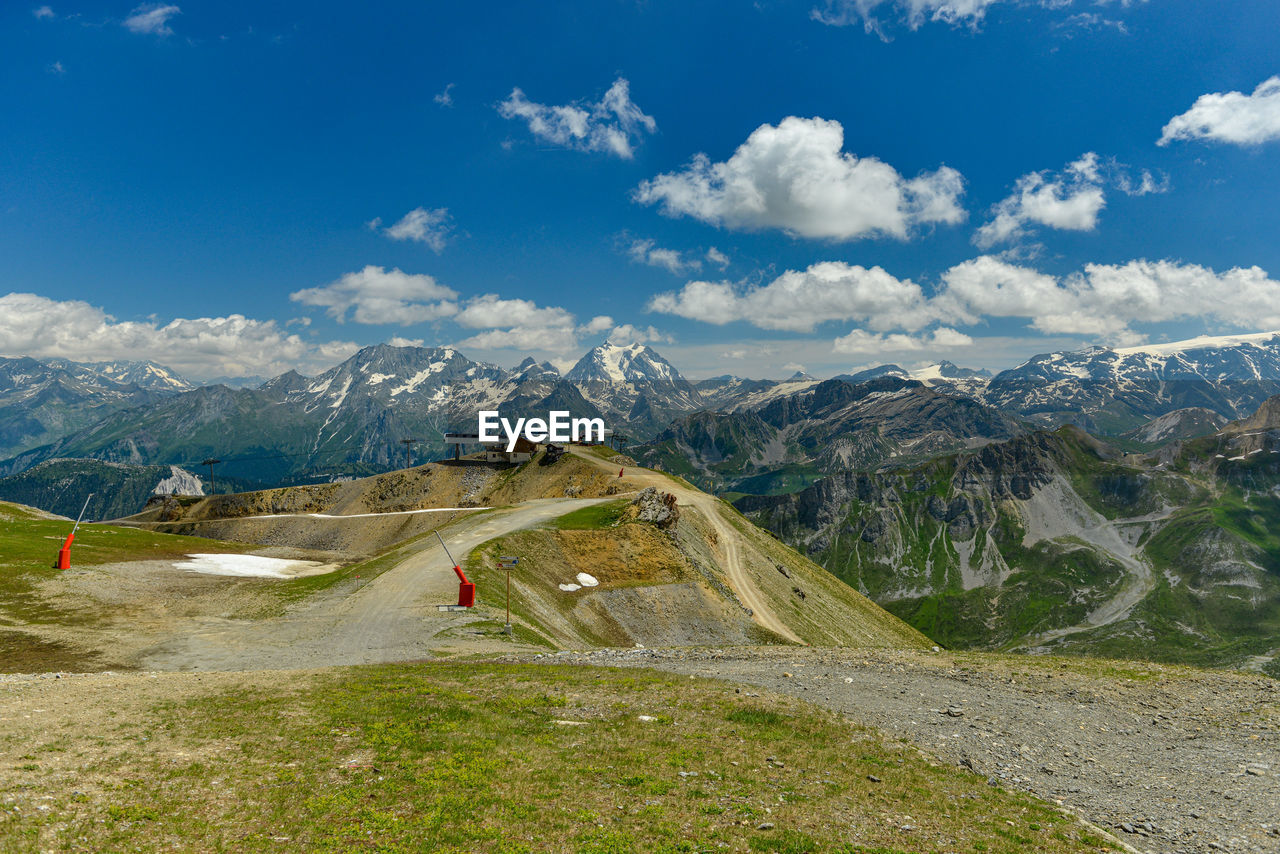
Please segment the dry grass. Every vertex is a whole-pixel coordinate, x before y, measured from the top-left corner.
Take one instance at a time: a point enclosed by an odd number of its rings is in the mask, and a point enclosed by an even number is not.
[[[14,718],[74,702],[76,711],[10,727],[0,739],[0,850],[235,850],[580,852],[739,851],[937,852],[1095,852],[1101,844],[1086,829],[1029,796],[990,787],[979,776],[931,762],[910,748],[791,698],[739,694],[726,684],[645,672],[580,667],[456,664],[381,666],[293,676],[285,686],[273,674],[167,675],[149,681],[139,676],[123,688],[103,678],[37,683],[2,698],[0,714]]]

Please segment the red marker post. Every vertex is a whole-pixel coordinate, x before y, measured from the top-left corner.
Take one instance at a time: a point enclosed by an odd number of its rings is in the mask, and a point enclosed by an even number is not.
[[[438,531],[436,535],[450,562],[454,564],[453,569],[459,580],[459,590],[458,607],[463,608],[473,607],[475,602],[475,584],[469,581],[457,562],[453,558]]]
[[[86,510],[93,493],[90,493],[87,497],[80,514],[76,521],[72,531],[68,536],[58,553],[56,568],[60,570],[65,570],[70,568],[70,551],[76,532]]]

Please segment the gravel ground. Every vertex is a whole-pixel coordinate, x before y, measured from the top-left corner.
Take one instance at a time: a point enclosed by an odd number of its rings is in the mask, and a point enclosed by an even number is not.
[[[1071,810],[1144,852],[1280,852],[1280,682],[1259,675],[1160,667],[1152,665],[1027,657],[881,651],[766,648],[721,650],[626,650],[549,654],[541,659],[613,666],[640,666],[719,678],[792,695],[838,711],[910,741],[927,752],[988,777],[991,784],[1020,788]]]

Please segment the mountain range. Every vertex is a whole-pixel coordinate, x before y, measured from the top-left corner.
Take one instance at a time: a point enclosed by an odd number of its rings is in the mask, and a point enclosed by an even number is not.
[[[1218,432],[1143,454],[1126,452],[1069,426],[881,472],[843,471],[789,495],[740,497],[735,503],[747,516],[937,641],[947,646],[1067,652],[1241,666],[1255,660],[1280,673],[1280,539],[1273,531],[1280,507],[1280,398],[1272,398],[1251,418],[1227,424]]]
[[[1243,417],[1280,388],[1280,334],[1266,333],[1117,350],[1101,348],[1039,355],[994,376],[945,362],[915,371],[888,364],[824,381],[799,373],[783,381],[719,377],[692,383],[650,346],[604,343],[589,350],[566,374],[530,358],[512,369],[470,360],[454,348],[371,346],[316,377],[290,371],[253,387],[198,386],[151,362],[79,364],[61,360],[3,359],[0,367],[0,475],[14,475],[45,460],[87,458],[138,465],[193,464],[220,458],[229,476],[260,485],[366,474],[402,464],[405,440],[421,440],[420,458],[439,456],[442,432],[472,427],[476,409],[497,407],[518,417],[562,408],[580,416],[599,417],[632,442],[637,454],[717,490],[769,493],[798,489],[826,474],[908,461],[1010,438],[1029,428],[1075,424],[1097,435],[1120,437],[1138,445],[1210,433],[1228,419]]]

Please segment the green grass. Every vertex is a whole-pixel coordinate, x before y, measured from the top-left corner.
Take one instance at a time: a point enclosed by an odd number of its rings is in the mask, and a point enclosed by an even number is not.
[[[155,705],[141,691],[115,719],[102,710],[72,719],[44,742],[76,761],[59,773],[52,752],[0,735],[5,779],[22,781],[23,805],[0,820],[0,849],[456,852],[697,852],[718,850],[872,852],[899,851],[1084,852],[1098,845],[1078,823],[1030,796],[986,785],[985,778],[938,764],[830,713],[792,699],[767,696],[745,700],[723,683],[638,671],[559,666],[451,664],[372,666],[293,678],[286,684],[229,686],[212,695],[190,676],[166,676],[187,686],[180,699]],[[33,757],[19,767],[17,753]]]
[[[627,498],[613,501],[587,506],[551,520],[547,523],[548,527],[564,530],[593,530],[613,527],[618,523],[630,502]]]
[[[19,629],[24,626],[55,625],[64,627],[91,626],[109,619],[111,615],[99,609],[77,608],[50,600],[38,592],[41,584],[62,574],[54,567],[59,549],[72,528],[72,521],[44,518],[18,505],[0,502],[0,672],[23,672],[96,669],[114,664],[98,655],[75,649],[65,644],[41,639]],[[155,533],[139,529],[96,524],[79,526],[71,551],[72,571],[110,563],[150,560],[176,560],[192,553],[241,552],[252,548],[246,545],[191,537]]]
[[[56,577],[61,571],[54,568],[59,550],[74,524],[70,521],[43,518],[19,506],[0,502],[0,623],[57,623],[65,625],[82,624],[94,615],[57,608],[38,596],[35,591],[40,582]],[[191,553],[239,552],[248,550],[252,546],[200,538],[156,533],[128,527],[81,524],[71,549],[72,570],[110,563],[149,560],[179,559]]]

